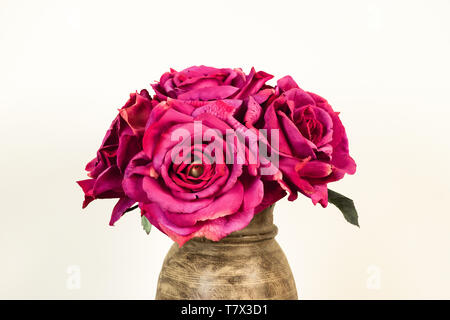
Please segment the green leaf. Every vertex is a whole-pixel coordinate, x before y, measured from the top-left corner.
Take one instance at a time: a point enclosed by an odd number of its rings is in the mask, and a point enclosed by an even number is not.
[[[141,217],[141,223],[144,230],[147,234],[148,235],[150,233],[152,225],[151,224],[147,218],[143,215]]]
[[[344,216],[345,219],[350,223],[359,227],[358,218],[358,216],[353,200],[350,199],[332,190],[328,189],[328,201],[333,204],[341,211]]]

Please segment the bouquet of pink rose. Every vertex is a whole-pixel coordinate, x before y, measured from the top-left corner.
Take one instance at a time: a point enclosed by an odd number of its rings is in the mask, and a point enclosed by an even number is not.
[[[154,95],[145,90],[132,94],[113,121],[94,159],[85,166],[90,179],[78,181],[85,195],[83,208],[95,199],[118,198],[110,219],[110,226],[127,212],[139,207],[143,227],[148,233],[152,224],[180,245],[194,237],[205,237],[216,242],[232,232],[246,227],[254,215],[287,195],[290,201],[296,200],[299,192],[325,207],[330,202],[336,205],[351,224],[359,225],[353,201],[327,188],[327,184],[342,179],[345,173],[353,174],[357,166],[349,154],[347,136],[339,117],[325,99],[313,93],[302,90],[289,75],[279,79],[274,87],[265,83],[274,76],[252,69],[248,75],[240,69],[216,68],[201,66],[194,66],[178,72],[172,69],[161,76],[160,81],[152,85]]]

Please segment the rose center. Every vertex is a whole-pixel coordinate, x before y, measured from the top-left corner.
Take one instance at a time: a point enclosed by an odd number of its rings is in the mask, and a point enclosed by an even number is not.
[[[203,166],[201,165],[195,165],[191,167],[188,173],[188,175],[194,178],[198,178],[199,177],[203,174],[204,170]]]
[[[310,108],[305,108],[297,120],[296,124],[303,136],[314,143],[318,143],[321,141],[323,134],[323,126],[321,122],[316,119],[313,110],[310,110]]]

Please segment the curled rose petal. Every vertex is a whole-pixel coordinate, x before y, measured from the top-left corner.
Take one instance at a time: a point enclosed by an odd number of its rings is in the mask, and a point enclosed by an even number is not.
[[[252,97],[250,97],[248,103],[248,108],[245,114],[244,121],[247,127],[248,126],[253,126],[256,121],[258,120],[262,112],[262,109],[259,103],[257,103],[255,99]]]
[[[147,90],[143,89],[139,94],[137,92],[130,94],[130,98],[128,102],[119,110],[119,114],[136,134],[142,134],[145,129],[146,123],[149,117],[151,111],[153,107],[151,98]]]
[[[300,170],[298,170],[300,174],[302,177],[315,178],[323,178],[329,176],[332,172],[332,165],[321,161],[309,161],[304,164]]]
[[[269,80],[273,78],[273,76],[267,73],[262,71],[256,72],[256,71],[252,66],[252,68],[249,75],[247,76],[246,83],[242,89],[236,94],[235,98],[238,99],[243,99],[247,97],[251,96],[258,92],[265,83]]]
[[[111,219],[109,225],[113,226],[116,221],[120,219],[120,218],[126,211],[128,209],[133,205],[136,201],[127,197],[124,197],[119,199],[114,208],[112,214]]]
[[[85,179],[87,180],[83,180],[77,181],[78,185],[81,187],[85,195],[85,198],[83,202],[82,208],[86,208],[88,204],[94,200],[95,198],[92,191],[95,183],[95,179]]]

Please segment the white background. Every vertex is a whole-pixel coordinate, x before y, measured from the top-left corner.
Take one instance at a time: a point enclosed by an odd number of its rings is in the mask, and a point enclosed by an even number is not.
[[[146,87],[171,67],[180,70],[189,66],[202,64],[219,67],[242,67],[247,73],[251,66],[280,77],[290,73],[303,88],[321,94],[340,112],[350,140],[350,150],[358,165],[357,173],[330,187],[353,198],[360,213],[360,229],[347,224],[336,208],[321,209],[303,198],[293,203],[283,200],[275,207],[275,221],[281,231],[277,237],[289,260],[302,299],[450,298],[450,282],[449,141],[450,1],[280,1],[10,1],[0,0],[0,101],[2,122],[0,128],[0,193],[1,197],[0,244],[0,298],[54,298],[61,299],[96,298],[154,299],[158,274],[164,257],[172,241],[154,228],[149,237],[141,230],[138,212],[129,213],[113,227],[107,226],[114,201],[96,201],[82,212],[82,192],[74,180],[85,179],[84,164],[93,157],[110,123],[131,92]],[[74,274],[79,276],[80,288],[71,286]]]

